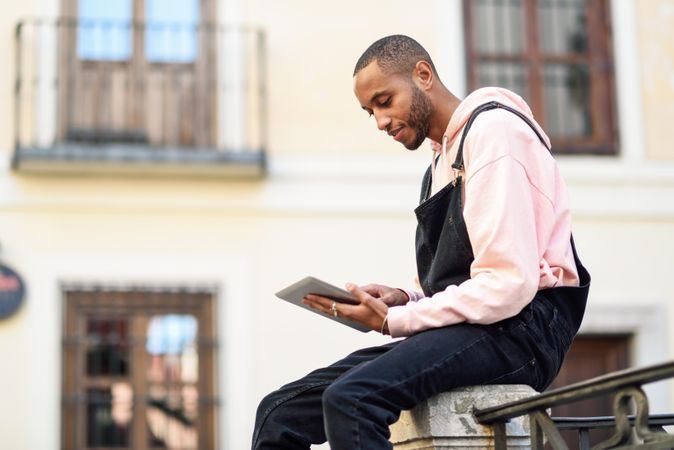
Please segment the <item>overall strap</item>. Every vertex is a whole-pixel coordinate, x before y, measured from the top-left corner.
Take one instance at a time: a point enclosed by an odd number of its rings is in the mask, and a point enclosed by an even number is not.
[[[528,124],[530,127],[536,134],[541,142],[549,151],[552,150],[548,146],[545,140],[537,128],[526,115],[515,109],[495,101],[492,101],[478,106],[471,114],[464,127],[455,161],[452,165],[452,168],[459,170],[463,169],[464,164],[463,159],[463,146],[468,132],[474,121],[479,114],[485,111],[500,108],[511,112],[515,114]]]

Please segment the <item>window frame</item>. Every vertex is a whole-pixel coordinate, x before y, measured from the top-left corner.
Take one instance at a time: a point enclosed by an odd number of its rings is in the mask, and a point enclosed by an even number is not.
[[[86,419],[87,403],[86,390],[93,385],[113,381],[121,377],[105,376],[96,381],[86,374],[86,319],[90,317],[99,318],[132,317],[149,316],[155,314],[190,314],[196,317],[198,322],[197,346],[199,358],[198,365],[198,419],[196,424],[197,448],[216,448],[216,433],[217,407],[220,403],[216,387],[216,356],[217,342],[214,322],[216,293],[207,289],[155,288],[112,288],[69,286],[63,288],[63,317],[61,410],[62,414],[61,441],[63,449],[79,448],[84,449],[101,447],[86,447]],[[144,416],[147,382],[144,378],[145,363],[141,362],[145,339],[133,339],[145,331],[138,327],[138,321],[130,320],[130,338],[129,372],[125,377],[134,390],[132,406],[135,417],[130,421],[128,448],[151,449],[145,427]]]
[[[518,54],[480,53],[476,51],[473,39],[474,28],[473,17],[473,8],[476,4],[474,0],[463,0],[466,79],[469,92],[479,88],[477,69],[477,64],[487,62],[500,63],[505,62],[522,64],[527,74],[527,86],[529,93],[528,103],[541,126],[546,130],[546,119],[543,88],[543,71],[546,64],[565,64],[583,62],[587,63],[589,69],[590,91],[590,100],[589,107],[593,133],[586,139],[560,138],[551,137],[553,153],[562,154],[618,155],[617,108],[615,100],[615,88],[614,61],[611,45],[611,19],[608,0],[585,1],[587,24],[588,52],[586,57],[570,54],[544,54],[541,50],[541,41],[539,37],[539,23],[537,11],[537,0],[522,0],[524,31],[524,51]]]

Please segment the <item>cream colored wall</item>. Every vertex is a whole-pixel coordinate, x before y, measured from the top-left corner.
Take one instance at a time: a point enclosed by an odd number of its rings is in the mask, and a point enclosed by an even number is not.
[[[15,36],[16,26],[20,20],[28,18],[52,18],[58,15],[60,0],[27,0],[25,1],[6,1],[1,4],[0,25],[0,59],[2,63],[2,69],[0,73],[0,161],[10,158],[13,151],[14,141],[14,91],[16,72],[16,61]],[[44,71],[49,74],[49,69]]]
[[[241,7],[244,20],[260,25],[266,30],[269,56],[270,144],[273,154],[302,153],[339,153],[345,155],[364,152],[388,155],[392,147],[391,140],[382,139],[374,123],[360,107],[352,93],[352,72],[358,57],[372,42],[388,34],[407,34],[414,37],[442,62],[443,78],[462,94],[462,71],[455,72],[457,64],[463,68],[463,52],[440,57],[444,52],[452,50],[457,38],[445,39],[448,25],[452,23],[447,17],[455,17],[459,4],[438,0],[425,1],[422,7],[410,7],[409,1],[367,2],[355,0],[313,3],[302,0],[293,0],[280,3],[273,0],[257,0],[242,3]]]
[[[15,66],[15,44],[14,37],[15,27],[19,19],[35,11],[35,2],[30,0],[23,2],[3,2],[0,17],[0,56],[3,62],[3,68],[0,72],[0,157],[6,157],[9,149],[13,146],[13,118]]]
[[[382,341],[375,335],[361,335],[276,300],[272,294],[281,287],[309,273],[338,283],[378,281],[398,285],[412,282],[414,217],[411,212],[417,199],[419,177],[430,156],[423,150],[411,154],[383,135],[360,109],[352,94],[351,73],[355,60],[369,43],[388,33],[407,33],[416,37],[431,51],[444,81],[460,95],[464,88],[460,2],[432,1],[411,9],[409,2],[358,2],[351,0],[329,4],[296,0],[280,2],[224,0],[224,5],[243,21],[264,27],[267,33],[269,64],[270,174],[265,180],[247,182],[167,178],[30,176],[13,172],[0,163],[0,257],[25,277],[29,288],[25,306],[16,316],[0,322],[1,386],[0,429],[3,447],[35,450],[58,449],[59,426],[61,307],[58,285],[62,280],[107,282],[186,283],[214,283],[220,286],[218,324],[221,339],[219,385],[224,400],[220,426],[223,449],[246,448],[256,404],[266,392],[357,347]],[[630,311],[634,305],[654,308],[668,324],[674,323],[673,292],[669,278],[670,256],[674,251],[674,164],[649,164],[640,123],[654,110],[641,83],[643,74],[639,60],[646,26],[632,14],[642,2],[613,1],[616,64],[622,152],[615,158],[558,158],[571,190],[576,237],[582,257],[594,275],[589,322],[594,332],[610,332],[614,324],[605,321],[602,311]],[[25,2],[3,5],[0,46],[7,69],[0,74],[0,155],[11,155],[12,28],[18,16],[54,7],[52,0],[38,4]],[[639,362],[674,358],[674,326],[654,327],[662,330],[655,346],[638,351]],[[658,408],[673,409],[674,392],[669,388],[658,391]]]
[[[355,333],[277,300],[272,293],[309,273],[342,284],[347,281],[412,282],[414,267],[412,252],[413,221],[407,207],[414,204],[416,195],[401,194],[407,183],[400,186],[385,180],[376,180],[379,187],[368,192],[369,177],[354,177],[345,189],[340,182],[327,180],[322,189],[310,181],[270,180],[256,188],[243,184],[155,181],[129,183],[125,180],[50,180],[53,195],[43,195],[45,180],[3,180],[3,190],[21,189],[25,194],[18,203],[0,202],[0,234],[4,246],[3,259],[24,276],[29,291],[23,307],[16,316],[0,323],[0,349],[5,367],[3,389],[0,416],[11,418],[0,423],[3,442],[17,449],[57,449],[59,431],[61,306],[60,281],[163,284],[215,284],[219,287],[218,312],[220,391],[224,401],[221,422],[223,448],[246,448],[256,404],[263,393],[354,348],[383,341],[378,335]],[[29,432],[36,422],[42,424],[40,433]],[[394,197],[376,207],[377,198]],[[334,208],[316,209],[314,201]],[[314,192],[304,193],[306,187],[315,187]]]
[[[52,196],[41,193],[45,180],[4,180],[2,191],[21,188],[27,195],[14,204],[3,200],[0,210],[0,232],[4,249],[2,257],[25,277],[29,290],[24,308],[14,317],[0,324],[0,353],[4,358],[3,386],[21,386],[21,389],[4,389],[0,415],[10,419],[0,424],[4,441],[17,444],[11,448],[49,449],[58,438],[59,426],[61,303],[57,284],[62,281],[166,284],[216,284],[222,289],[218,302],[221,364],[220,388],[225,400],[221,428],[226,448],[245,448],[257,400],[268,391],[355,348],[383,341],[377,335],[362,335],[274,299],[273,291],[309,273],[339,283],[376,281],[398,285],[411,282],[414,270],[412,247],[414,220],[410,211],[416,199],[416,180],[403,177],[398,181],[362,175],[351,177],[349,184],[328,178],[321,189],[309,179],[273,178],[257,186],[211,182],[178,183],[154,180],[130,183],[125,180],[51,180]],[[579,198],[579,191],[572,189],[573,200],[577,204],[575,232],[581,255],[594,277],[591,307],[660,307],[670,324],[674,319],[669,303],[674,296],[665,255],[674,253],[674,214],[630,214],[592,209]],[[657,350],[665,358],[671,358],[672,329],[668,326]],[[652,399],[656,412],[669,408],[665,395]],[[33,423],[44,424],[39,434],[29,432]],[[601,323],[605,332],[613,324]],[[333,208],[313,206],[320,202]]]
[[[674,114],[674,26],[674,0],[650,0],[637,2],[637,12],[641,59],[640,69],[642,80],[646,154],[649,159],[660,160],[674,160],[674,144],[671,133],[671,125]]]

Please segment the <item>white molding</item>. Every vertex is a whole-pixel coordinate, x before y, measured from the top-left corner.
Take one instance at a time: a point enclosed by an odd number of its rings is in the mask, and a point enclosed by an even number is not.
[[[612,0],[610,5],[611,15],[615,81],[615,94],[617,106],[617,115],[619,134],[619,159],[627,163],[645,160],[645,148],[640,71],[643,66],[640,62],[636,9],[636,0]]]
[[[431,55],[434,59],[434,64],[443,83],[450,91],[460,98],[464,97],[467,93],[466,67],[463,14],[463,1],[454,1],[438,0],[436,4],[437,12],[434,23],[438,38],[437,47],[437,55]]]
[[[270,156],[268,175],[265,179],[241,181],[214,178],[187,180],[140,177],[70,177],[14,173],[8,168],[0,169],[0,211],[103,211],[140,210],[263,215],[278,214],[351,215],[409,215],[417,204],[421,177],[430,160],[430,152],[404,153],[392,151],[390,155],[302,155]],[[674,163],[642,163],[626,164],[621,161],[598,158],[562,158],[558,160],[571,194],[571,208],[575,218],[586,220],[674,220]],[[181,186],[179,195],[174,195],[177,182]]]
[[[243,22],[241,4],[242,0],[221,0],[216,3],[218,22],[225,26],[216,45],[218,53],[217,61],[218,67],[217,93],[218,121],[218,144],[220,148],[237,149],[244,148],[245,143],[245,129],[247,125],[246,104],[244,94],[239,88],[244,86],[246,78],[245,55],[245,46],[246,38],[239,35],[239,27]]]
[[[614,301],[603,304],[589,304],[580,330],[581,334],[623,334],[632,336],[631,347],[632,366],[639,367],[661,363],[668,360],[666,310],[662,305],[668,304],[666,300],[645,302],[641,299],[638,305],[634,305],[635,301],[625,305]],[[670,411],[670,388],[666,381],[647,384],[643,386],[649,398],[650,413],[662,413]]]

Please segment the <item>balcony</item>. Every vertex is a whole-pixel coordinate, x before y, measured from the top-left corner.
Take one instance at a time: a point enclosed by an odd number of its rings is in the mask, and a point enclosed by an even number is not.
[[[149,23],[59,18],[51,20],[24,20],[17,24],[15,38],[16,51],[15,116],[13,169],[21,172],[210,175],[229,177],[259,177],[265,174],[267,130],[266,116],[265,37],[262,31],[252,28],[209,25],[185,26],[168,23]]]

